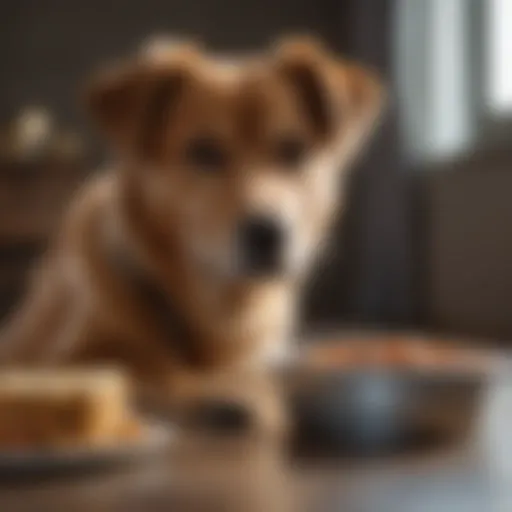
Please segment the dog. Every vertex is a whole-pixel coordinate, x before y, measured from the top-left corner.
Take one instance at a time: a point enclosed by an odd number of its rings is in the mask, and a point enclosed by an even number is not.
[[[327,237],[331,223],[344,204],[343,184],[353,161],[372,132],[384,104],[384,89],[378,77],[366,68],[337,57],[315,39],[289,36],[262,54],[231,58],[218,57],[191,43],[153,43],[140,52],[98,74],[87,87],[86,102],[93,119],[112,150],[114,163],[88,181],[76,195],[52,244],[34,273],[29,293],[4,330],[1,347],[4,364],[42,365],[114,362],[128,368],[141,392],[180,403],[226,391],[237,399],[261,404],[261,425],[279,425],[283,417],[263,374],[286,358],[293,335],[302,288]]]

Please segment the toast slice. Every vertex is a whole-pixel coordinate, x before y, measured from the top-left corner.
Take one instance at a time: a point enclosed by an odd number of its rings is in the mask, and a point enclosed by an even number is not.
[[[115,441],[126,429],[126,425],[133,424],[133,416],[129,402],[129,385],[127,377],[117,369],[73,369],[10,369],[0,371],[0,449],[9,449],[79,445],[99,445]]]

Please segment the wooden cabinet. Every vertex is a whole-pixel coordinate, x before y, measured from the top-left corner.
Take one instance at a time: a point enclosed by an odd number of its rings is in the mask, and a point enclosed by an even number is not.
[[[46,247],[48,239],[56,229],[63,213],[73,194],[85,177],[85,164],[74,161],[62,162],[40,162],[36,163],[0,162],[0,317],[4,316],[15,303],[24,289],[27,275],[35,260]]]

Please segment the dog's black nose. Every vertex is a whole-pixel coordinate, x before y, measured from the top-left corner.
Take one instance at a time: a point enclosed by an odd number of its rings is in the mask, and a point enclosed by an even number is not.
[[[244,220],[240,227],[239,237],[240,247],[241,266],[245,272],[251,275],[262,275],[271,274],[279,271],[283,261],[284,230],[278,220],[271,217],[257,216],[251,216]]]

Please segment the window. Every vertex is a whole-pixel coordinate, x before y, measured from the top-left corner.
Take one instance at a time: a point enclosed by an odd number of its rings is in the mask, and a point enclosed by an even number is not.
[[[497,116],[512,115],[512,0],[487,0],[487,6],[484,31],[487,44],[486,52],[487,62],[486,74],[487,78],[485,101],[490,113]]]
[[[406,147],[413,160],[432,161],[449,158],[490,146],[505,145],[512,148],[512,0],[397,0],[398,27],[396,45],[396,70],[403,121]]]

